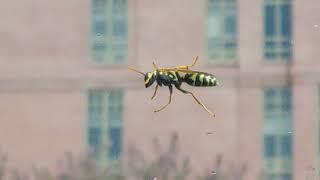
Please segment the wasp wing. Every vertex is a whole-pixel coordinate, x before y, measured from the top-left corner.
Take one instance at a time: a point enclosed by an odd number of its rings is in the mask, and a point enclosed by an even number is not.
[[[159,71],[166,72],[173,71],[178,72],[189,73],[191,74],[196,73],[200,73],[209,74],[209,73],[197,71],[192,70],[184,68],[174,67],[176,68],[160,68]]]

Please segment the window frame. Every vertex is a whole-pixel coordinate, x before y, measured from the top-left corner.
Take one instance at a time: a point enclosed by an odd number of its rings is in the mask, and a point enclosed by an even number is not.
[[[123,89],[93,89],[87,89],[87,125],[86,129],[87,133],[87,146],[91,155],[96,158],[101,165],[114,164],[118,164],[121,162],[123,150],[123,109],[124,93]],[[100,146],[98,150],[91,146],[90,137],[90,131],[92,128],[96,128],[100,130]],[[112,128],[116,128],[120,129],[120,142],[112,142],[110,134]],[[118,144],[120,149],[117,153],[113,153],[110,151],[114,151],[112,144]],[[94,107],[91,106],[96,106],[97,109],[101,108],[99,112],[95,114],[91,114]],[[112,119],[113,113],[119,113],[122,115],[115,117],[119,119]],[[93,98],[102,98],[98,102],[91,99]],[[93,116],[98,116],[95,123]],[[120,108],[117,110],[111,110],[116,107]],[[115,98],[112,102],[111,98],[113,95]],[[111,155],[116,154],[115,157]]]
[[[91,63],[98,65],[124,65],[128,63],[129,53],[129,17],[128,15],[129,11],[128,0],[91,0],[91,24],[90,41],[90,45]],[[114,30],[115,24],[117,20],[122,23],[124,23],[124,36],[114,36]],[[114,1],[124,1],[123,9],[120,13],[116,13],[116,8],[114,5]],[[105,27],[105,32],[101,34],[95,32],[95,26],[100,25]],[[101,44],[105,46],[105,50],[95,50],[94,48],[97,44]],[[98,6],[97,7],[93,4],[98,1],[104,2],[104,7]],[[115,48],[121,46],[125,47],[121,50],[115,50]],[[117,54],[124,57],[118,59],[114,57],[117,55]],[[94,12],[100,11],[100,15]],[[97,19],[101,20],[100,24]]]
[[[263,7],[263,58],[265,62],[272,63],[287,63],[292,61],[293,57],[293,5],[292,0],[264,0]],[[266,17],[267,19],[267,13],[266,9],[268,5],[274,7],[274,35],[268,36],[266,35],[268,27]],[[283,16],[281,8],[286,5],[289,7],[288,14],[288,18],[290,19],[288,27],[287,27],[290,33],[286,36],[281,32],[286,25],[282,23]],[[268,57],[267,53],[268,55],[274,54],[275,58]],[[273,48],[267,46],[272,45],[273,44]],[[285,53],[287,57],[283,57]]]
[[[276,87],[265,87],[263,90],[263,121],[262,125],[263,135],[262,141],[263,159],[263,166],[262,166],[264,178],[272,176],[274,178],[280,179],[285,177],[293,177],[293,149],[294,145],[292,133],[293,126],[292,109],[292,87],[288,86]],[[274,139],[273,145],[274,149],[274,157],[267,157],[266,149],[269,148],[265,146],[266,140],[265,142],[266,137],[273,137]],[[287,145],[282,141],[286,138],[289,138],[289,147],[283,147]],[[288,155],[284,155],[282,151],[285,149],[289,150],[288,151]],[[267,94],[269,90],[274,91],[272,96]],[[267,108],[273,107],[273,111]],[[268,104],[273,103],[272,107]],[[286,105],[290,102],[290,106]],[[290,108],[285,107],[283,106],[287,106]],[[272,97],[274,99],[269,99]],[[284,111],[288,110],[288,112]]]
[[[238,55],[238,0],[230,0],[226,1],[222,0],[207,0],[207,28],[206,26],[207,32],[207,37],[206,41],[207,43],[206,47],[207,53],[206,52],[208,64],[221,65],[232,65],[236,64]],[[220,24],[220,28],[215,30],[218,31],[221,33],[216,36],[211,35],[212,30],[210,28],[215,26],[210,25],[212,20],[212,19],[216,18],[216,22]],[[227,32],[227,24],[231,22],[226,20],[228,17],[233,19],[233,28],[233,33],[229,34]],[[211,15],[216,12],[211,9],[220,9],[216,16]],[[226,47],[228,43],[232,47]],[[211,1],[217,1],[215,2],[209,2]],[[212,4],[216,2],[218,4]],[[214,41],[219,41],[218,43]],[[215,55],[216,57],[211,57]]]

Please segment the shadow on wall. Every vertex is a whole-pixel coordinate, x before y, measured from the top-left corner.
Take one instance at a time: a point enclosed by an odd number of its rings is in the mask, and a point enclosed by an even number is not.
[[[8,169],[6,165],[8,161],[7,155],[0,150],[0,180],[8,179],[11,180],[27,180],[31,179],[38,180],[126,180],[124,179],[133,180],[184,180],[191,179],[191,169],[189,157],[182,158],[182,161],[177,158],[179,153],[177,148],[178,142],[178,134],[173,132],[168,147],[165,151],[161,151],[162,147],[161,147],[157,138],[154,139],[153,144],[156,156],[155,160],[149,161],[145,160],[142,152],[134,146],[131,146],[128,151],[128,168],[126,172],[120,168],[119,164],[115,164],[108,166],[101,166],[100,163],[89,155],[81,158],[76,158],[70,153],[66,153],[63,159],[62,167],[59,171],[54,173],[45,168],[32,167],[33,171],[30,177],[16,170]],[[213,168],[206,172],[212,172],[196,178],[199,180],[243,180],[244,174],[246,170],[245,166],[237,167],[231,165],[227,172],[222,170],[223,165],[221,156],[217,156]]]

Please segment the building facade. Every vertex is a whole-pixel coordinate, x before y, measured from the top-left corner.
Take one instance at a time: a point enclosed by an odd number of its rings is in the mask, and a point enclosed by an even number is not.
[[[29,0],[24,2],[12,1],[0,1],[1,13],[3,18],[0,34],[1,39],[0,82],[0,113],[1,117],[0,136],[0,143],[11,159],[10,165],[27,171],[33,163],[43,166],[55,167],[57,161],[66,150],[79,154],[91,151],[102,161],[108,163],[118,160],[126,161],[128,146],[134,145],[143,151],[147,159],[154,157],[152,143],[153,137],[159,137],[162,144],[166,144],[172,132],[179,132],[181,155],[190,156],[193,173],[198,174],[204,173],[211,167],[216,156],[221,154],[227,163],[246,164],[248,170],[245,179],[252,180],[262,177],[269,180],[301,180],[309,178],[310,170],[315,172],[319,167],[320,144],[319,115],[319,99],[320,63],[317,59],[320,55],[320,16],[318,9],[320,2],[313,0],[298,1],[290,0],[262,0],[258,1],[238,0],[205,0],[195,1],[187,0],[163,1],[131,0],[88,0],[54,1],[46,2]],[[194,69],[214,73],[223,86],[214,88],[203,88],[183,87],[194,92],[199,99],[216,114],[216,118],[211,117],[193,101],[192,97],[174,90],[172,102],[166,109],[158,113],[152,111],[168,102],[168,93],[166,88],[160,88],[156,98],[150,102],[153,88],[144,89],[143,77],[127,70],[129,65],[145,72],[153,70],[152,61],[156,62],[159,67],[166,67],[189,64],[197,54],[201,59]],[[215,132],[211,136],[206,132]]]

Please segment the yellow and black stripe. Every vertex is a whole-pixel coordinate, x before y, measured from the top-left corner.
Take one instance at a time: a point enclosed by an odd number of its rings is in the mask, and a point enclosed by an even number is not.
[[[186,73],[183,78],[183,81],[192,86],[200,86],[204,87],[211,86],[218,86],[218,83],[216,77],[214,75],[203,72],[195,72],[193,73]]]

